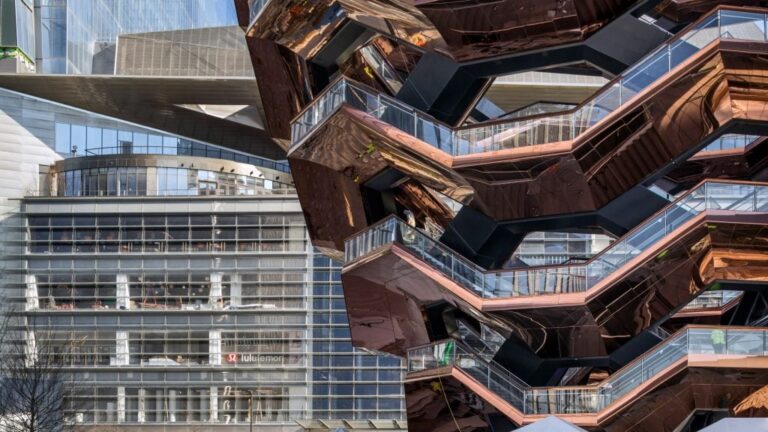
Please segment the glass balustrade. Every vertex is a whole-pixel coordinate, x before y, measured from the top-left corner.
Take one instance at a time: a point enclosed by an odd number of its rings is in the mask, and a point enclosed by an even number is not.
[[[728,135],[723,135],[708,145],[699,152],[701,153],[715,151],[742,149],[747,147],[761,137],[753,135],[727,134]]]
[[[532,388],[495,362],[485,360],[466,345],[454,340],[442,341],[408,350],[407,357],[408,374],[451,366],[458,368],[500,397],[523,414],[569,414],[598,412],[692,354],[730,355],[762,357],[768,354],[766,330],[752,328],[690,327],[682,330],[620,370],[598,385],[571,387]]]
[[[708,45],[718,39],[734,39],[756,41],[766,41],[766,14],[731,10],[725,8],[716,11],[645,57],[575,110],[565,113],[477,124],[455,130],[427,115],[405,105],[391,97],[381,94],[345,79],[339,80],[309,106],[292,124],[292,144],[297,145],[314,129],[345,103],[365,112],[445,152],[457,156],[572,140],[629,101]]]
[[[256,19],[259,16],[266,6],[271,0],[248,0],[249,12],[249,19],[252,21]]]
[[[683,307],[681,311],[685,312],[693,310],[706,309],[719,309],[742,296],[742,291],[722,290],[717,291],[708,291],[704,292]]]
[[[395,242],[461,286],[484,298],[493,298],[583,292],[592,287],[631,260],[652,247],[682,225],[706,210],[725,210],[743,212],[768,212],[768,185],[708,181],[693,189],[585,263],[495,271],[486,271],[421,231],[394,217],[385,219],[345,241],[345,263],[349,264],[358,258]]]
[[[375,72],[386,84],[392,92],[398,92],[402,87],[402,82],[396,71],[395,71],[381,54],[378,49],[371,45],[367,45],[360,50],[363,57],[368,64]]]

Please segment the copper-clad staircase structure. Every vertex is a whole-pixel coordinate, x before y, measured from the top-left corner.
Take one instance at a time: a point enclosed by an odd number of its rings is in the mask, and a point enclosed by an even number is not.
[[[592,431],[697,430],[692,420],[699,412],[729,411],[768,384],[768,80],[768,6],[759,1],[659,0],[622,1],[334,0],[235,0],[263,93],[285,95],[290,103],[274,107],[275,137],[282,138],[313,245],[343,263],[342,280],[353,346],[404,357],[409,368],[404,383],[411,431],[512,430],[553,414]],[[577,106],[551,101],[494,117],[477,114],[491,79],[513,71],[551,69],[614,73],[604,86]],[[527,235],[542,232],[612,235],[601,250],[554,265],[529,266],[513,253]],[[284,87],[262,88],[282,73],[293,81]],[[635,47],[625,33],[638,35]],[[270,52],[284,61],[268,62]]]

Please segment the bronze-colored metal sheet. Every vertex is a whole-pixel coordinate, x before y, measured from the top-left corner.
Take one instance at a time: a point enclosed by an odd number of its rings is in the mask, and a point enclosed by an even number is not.
[[[251,56],[252,63],[265,113],[265,119],[268,131],[272,136],[281,140],[286,150],[291,136],[291,121],[306,104],[312,99],[311,95],[307,90],[308,77],[304,60],[289,50],[271,41],[252,38],[246,38],[247,45]]]
[[[425,431],[458,432],[460,430],[487,431],[491,430],[491,426],[488,422],[488,415],[500,414],[493,406],[479,397],[458,380],[447,373],[443,376],[433,376],[429,379],[404,383],[405,400],[409,430],[417,432]]]
[[[686,66],[642,91],[633,102],[626,104],[573,141],[569,153],[559,155],[531,153],[505,157],[503,152],[458,158],[453,163],[454,168],[470,182],[475,192],[474,207],[497,220],[509,220],[599,209],[675,159],[682,157],[714,134],[736,122],[768,122],[764,91],[768,69],[760,58],[768,48],[765,44],[742,43],[724,40],[714,44],[686,62]],[[555,162],[539,173],[530,172],[529,166],[540,166],[547,160]],[[519,167],[518,159],[526,163]],[[538,165],[531,160],[541,161]]]
[[[666,179],[685,188],[689,187],[705,179],[714,179],[749,180],[759,175],[768,165],[768,140],[764,137],[759,137],[744,147],[728,149],[701,151],[665,175]]]
[[[260,14],[250,25],[247,31],[248,36],[277,42],[307,59],[313,58],[347,22],[354,22],[402,43],[443,54],[458,62],[474,61],[538,49],[542,49],[583,42],[592,34],[623,13],[636,2],[629,0],[506,0],[487,2],[444,0],[424,2],[408,0],[324,0],[309,2],[298,0],[286,0],[267,3]]]
[[[607,355],[660,320],[665,319],[716,281],[768,281],[768,215],[706,212],[682,225],[668,236],[612,273],[585,292],[484,299],[453,282],[450,278],[401,247],[393,245],[346,267],[342,277],[345,295],[382,289],[397,290],[421,307],[443,301],[517,336],[542,358],[586,357]],[[350,286],[347,281],[353,274],[355,283]],[[419,344],[412,345],[404,344],[405,349]]]
[[[308,2],[303,0],[269,1],[260,14],[247,30],[248,37],[270,40],[286,47],[306,59],[311,59],[324,48],[334,34],[349,21],[353,21],[378,33],[418,47],[447,53],[443,39],[426,17],[407,0],[320,0]]]
[[[667,18],[677,22],[695,19],[695,17],[705,13],[720,5],[747,6],[759,6],[765,3],[759,0],[663,0],[654,8],[657,13]]]
[[[468,202],[471,198],[471,192],[466,182],[443,166],[434,163],[435,159],[449,159],[430,146],[366,114],[344,105],[313,133],[308,140],[290,152],[289,162],[308,225],[310,236],[313,242],[323,247],[335,249],[334,254],[339,255],[345,239],[366,227],[369,221],[365,219],[365,202],[360,186],[387,168],[394,168],[408,176],[414,181],[461,202]],[[424,203],[423,207],[415,209],[416,213],[436,214],[438,208],[434,201],[412,200],[411,203]],[[439,207],[439,216],[442,221],[449,217],[444,208]],[[343,189],[339,186],[330,186],[331,183],[345,185]]]
[[[634,397],[624,398],[596,414],[558,414],[558,417],[593,431],[612,432],[653,432],[674,430],[695,410],[732,409],[749,396],[768,384],[768,370],[764,361],[752,364],[735,360],[735,364],[726,365],[721,362],[711,363],[690,358],[685,362],[661,373],[656,379],[648,381],[636,389]],[[405,389],[409,428],[417,427],[411,430],[436,430],[420,428],[434,425],[445,431],[457,431],[453,418],[466,423],[474,421],[485,413],[501,413],[518,425],[533,423],[547,415],[524,415],[510,405],[506,405],[493,393],[466,374],[454,368],[447,367],[421,376],[415,374],[406,376]],[[478,422],[476,427],[482,427],[482,423]]]
[[[768,63],[762,58],[768,50],[766,43],[723,40],[711,44],[685,62],[683,66],[639,93],[636,98],[610,114],[575,140],[453,157],[372,116],[345,105],[314,132],[289,155],[289,159],[300,157],[331,167],[338,172],[353,173],[363,181],[368,177],[357,174],[372,170],[370,162],[375,154],[377,169],[394,168],[422,183],[499,221],[509,221],[597,211],[676,159],[682,158],[711,138],[735,123],[766,123],[768,118]],[[325,239],[340,246],[343,239]]]
[[[455,304],[459,301],[446,296],[440,286],[423,274],[413,269],[409,264],[387,250],[383,250],[350,268],[346,268],[341,275],[347,308],[353,345],[404,356],[408,348],[429,343],[426,318],[423,312],[426,305],[446,300]]]
[[[445,0],[423,1],[414,0],[417,8],[431,21],[442,36],[453,58],[458,61],[467,61],[581,42],[603,26],[623,13],[634,2],[621,0],[506,0],[488,2]]]

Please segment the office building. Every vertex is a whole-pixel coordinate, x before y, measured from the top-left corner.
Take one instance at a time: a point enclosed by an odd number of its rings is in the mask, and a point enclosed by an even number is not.
[[[68,400],[67,418],[81,425],[110,425],[155,430],[162,425],[208,426],[249,424],[247,401],[254,394],[254,424],[277,430],[297,430],[296,421],[329,420],[396,420],[402,417],[402,368],[400,359],[352,351],[337,269],[327,258],[313,254],[286,164],[240,153],[52,103],[2,89],[3,114],[10,137],[5,148],[23,163],[5,167],[7,178],[22,178],[5,191],[6,196],[27,198],[6,205],[6,295],[24,310],[25,318],[38,347],[50,340],[63,355],[62,365],[76,377],[78,397]]]

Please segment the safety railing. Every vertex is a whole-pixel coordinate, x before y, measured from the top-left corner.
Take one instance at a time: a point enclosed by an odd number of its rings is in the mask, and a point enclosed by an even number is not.
[[[407,357],[408,373],[412,373],[451,366],[461,370],[523,414],[569,414],[598,412],[644,384],[691,354],[732,355],[742,357],[763,357],[768,355],[768,331],[758,328],[694,327],[684,328],[598,385],[566,387],[533,388],[495,362],[485,360],[466,345],[454,340],[441,341],[408,350]]]
[[[766,14],[721,7],[658,48],[604,87],[580,106],[568,112],[506,121],[482,123],[455,130],[425,114],[394,99],[346,79],[337,81],[292,122],[292,145],[296,146],[344,103],[348,104],[443,151],[456,156],[572,140],[624,105],[708,45],[718,39],[734,39],[766,42]]]
[[[420,230],[392,216],[383,220],[345,241],[345,264],[350,264],[357,259],[387,245],[396,243],[464,288],[483,298],[494,298],[584,292],[636,257],[662,240],[680,226],[706,210],[726,210],[742,212],[768,212],[768,185],[731,182],[705,181],[641,224],[636,228],[584,263],[494,271],[486,271]]]
[[[720,290],[716,291],[705,291],[683,307],[682,311],[686,312],[691,310],[712,309],[719,309],[737,299],[743,294],[741,291],[725,290]]]
[[[723,135],[708,145],[700,151],[700,153],[714,151],[741,149],[745,148],[762,137],[754,135],[728,134],[727,135]]]
[[[392,92],[398,92],[402,87],[402,82],[396,71],[392,67],[386,59],[382,55],[376,47],[369,44],[362,48],[360,51],[363,57],[368,64]]]
[[[249,18],[252,23],[259,16],[266,6],[271,0],[248,0],[249,12]]]

